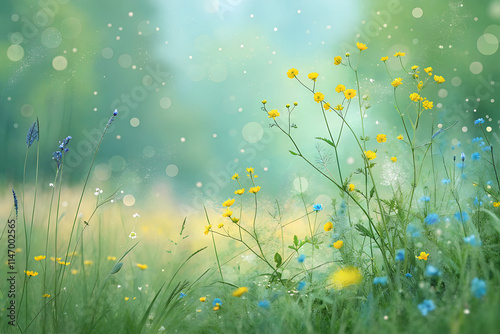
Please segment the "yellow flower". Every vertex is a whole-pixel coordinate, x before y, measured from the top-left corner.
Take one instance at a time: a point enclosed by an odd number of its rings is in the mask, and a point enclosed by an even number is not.
[[[108,255],[107,260],[114,261],[116,260],[116,257],[114,256],[109,256]]]
[[[50,294],[45,294],[41,297],[46,298],[50,297]]]
[[[390,159],[393,163],[397,162],[397,157],[391,157]]]
[[[417,256],[415,257],[421,260],[427,260],[427,259],[429,255],[429,253],[421,252],[419,256]]]
[[[222,228],[224,225],[225,224],[222,223],[218,224],[218,228]]]
[[[337,93],[341,93],[341,92],[345,91],[346,87],[344,85],[340,84],[335,88],[335,89]]]
[[[432,71],[433,71],[432,67],[428,67],[423,70],[430,75],[432,75]]]
[[[44,255],[38,255],[40,256],[36,256],[33,258],[37,261],[40,261],[46,258],[46,256]]]
[[[229,207],[233,205],[235,201],[235,199],[229,199],[224,202],[222,204],[223,207]]]
[[[337,56],[335,57],[334,58],[334,65],[338,65],[341,64],[342,59],[341,56]]]
[[[267,100],[262,100],[262,103],[265,104],[267,103]]]
[[[388,56],[384,56],[383,58],[382,56],[380,60],[384,62],[388,60]]]
[[[422,98],[421,97],[418,93],[411,93],[409,97],[411,100],[412,101],[416,102],[421,101],[424,99]]]
[[[433,102],[431,101],[425,100],[424,102],[423,100],[422,107],[423,105],[424,109],[428,110],[426,109],[432,109],[433,107]]]
[[[144,270],[148,268],[149,267],[145,264],[141,264],[137,263],[137,267],[141,269],[142,270]]]
[[[386,135],[384,134],[378,134],[376,137],[377,142],[379,143],[386,142],[387,138],[386,140]]]
[[[53,257],[51,257],[49,258],[53,261],[59,261],[63,258],[59,257],[57,259]]]
[[[286,108],[290,108],[290,104],[286,104]]]
[[[340,111],[344,109],[342,105],[340,104],[339,104],[335,106],[334,109]]]
[[[207,225],[206,227],[205,225],[204,234],[206,235],[208,234],[212,226],[213,225]]]
[[[220,306],[218,302],[217,304],[213,309],[214,311],[218,311],[220,308]]]
[[[417,85],[418,90],[420,91],[422,89],[423,85],[423,81],[420,81]]]
[[[239,177],[238,173],[236,173],[231,177],[234,181],[235,180],[239,179]]]
[[[392,84],[393,87],[396,87],[402,84],[402,78],[397,78],[393,80],[391,84]]]
[[[72,269],[71,272],[71,274],[75,275],[78,274],[78,270],[76,269]]]
[[[368,160],[372,160],[376,158],[377,157],[376,153],[370,150],[364,152],[366,157]]]
[[[350,185],[349,183],[348,190],[352,192],[353,191],[355,190],[355,185],[351,183]]]
[[[201,297],[199,298],[200,302],[205,302],[206,301],[206,297]]]
[[[84,263],[84,265],[92,265],[93,263],[93,261],[91,260],[85,260]]]
[[[298,105],[298,102],[295,102],[293,103],[295,107],[296,106]]]
[[[70,253],[69,252],[68,257],[77,256],[78,254],[79,253],[75,251]]]
[[[66,265],[66,266],[70,265],[70,262],[59,261],[58,263],[61,265]]]
[[[319,74],[315,72],[311,72],[313,73],[308,74],[308,78],[315,81],[317,79],[318,75]]]
[[[240,188],[242,189],[236,189],[238,190],[234,191],[234,194],[241,195],[245,192],[245,188]]]
[[[239,222],[239,218],[233,217],[231,217],[232,222],[234,223],[238,223]]]
[[[493,202],[493,206],[495,207],[499,207],[500,206],[500,202]]]
[[[366,50],[367,48],[367,46],[365,44],[358,42],[357,41],[356,45],[360,51]]]
[[[314,94],[314,99],[318,104],[319,102],[324,100],[324,94],[320,93],[322,92],[318,92]]]
[[[419,66],[415,65],[414,65],[410,68],[415,71],[416,70],[417,70]]]
[[[333,242],[333,247],[337,249],[338,249],[342,248],[343,244],[343,241],[341,240],[336,241],[334,244]]]
[[[225,212],[221,215],[224,217],[230,217],[233,213],[228,207]],[[204,233],[206,234],[209,232]]]
[[[397,139],[402,140],[403,140],[403,136],[400,134],[397,138]]]
[[[324,226],[324,230],[327,231],[331,231],[333,228],[333,223],[331,222],[327,222]]]
[[[335,271],[329,278],[332,285],[337,289],[342,289],[348,287],[348,286],[357,284],[361,282],[362,278],[361,272],[358,268],[354,267],[347,267],[345,268],[340,268]]]
[[[127,301],[129,300],[129,297],[125,297],[124,300]]]
[[[257,187],[251,187],[249,191],[250,193],[254,193],[255,194],[260,191],[261,187],[259,186],[255,186]]]
[[[38,274],[38,272],[32,271],[23,271],[25,272],[27,276],[31,277],[39,275]]]
[[[393,55],[396,57],[399,57],[397,56],[401,57],[405,56],[405,53],[403,52],[397,52]]]
[[[292,79],[296,76],[298,75],[299,71],[297,69],[293,68],[289,70],[288,70],[287,74],[290,79]]]
[[[248,292],[248,288],[246,287],[241,287],[236,290],[232,292],[232,295],[236,297],[241,297],[244,293]]]
[[[251,174],[254,173],[254,168],[250,167],[249,167],[245,169],[247,170],[246,171]]]
[[[268,113],[268,117],[271,118],[275,119],[276,117],[280,116],[280,114],[277,109],[274,109],[269,112]]]
[[[330,105],[329,103],[324,103],[324,105],[323,105],[325,110],[329,110],[331,106]]]
[[[435,81],[439,84],[444,83],[445,81],[444,77],[435,75],[434,78]]]
[[[356,95],[356,90],[352,89],[348,89],[344,91],[345,98],[347,99],[351,99],[355,97]]]

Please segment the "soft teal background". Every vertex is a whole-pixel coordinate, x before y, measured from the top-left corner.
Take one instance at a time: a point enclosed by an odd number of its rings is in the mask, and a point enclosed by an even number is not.
[[[315,155],[314,137],[325,135],[318,106],[300,85],[286,76],[288,68],[299,68],[301,78],[306,82],[308,72],[319,72],[317,90],[335,98],[334,88],[339,82],[354,88],[354,76],[347,68],[333,66],[333,57],[351,51],[357,60],[356,41],[366,43],[370,49],[363,52],[360,66],[362,94],[368,94],[372,105],[365,122],[370,136],[385,132],[390,138],[402,131],[392,103],[392,89],[388,75],[379,59],[388,54],[394,76],[404,76],[393,56],[396,51],[406,52],[405,65],[433,66],[435,73],[446,77],[446,84],[430,89],[425,95],[434,102],[434,119],[445,127],[458,120],[459,124],[439,139],[444,151],[460,141],[467,141],[479,134],[471,122],[478,117],[484,117],[494,133],[498,132],[498,89],[500,81],[498,43],[500,39],[500,1],[248,1],[244,0],[170,1],[52,1],[2,1],[0,5],[0,87],[1,189],[21,183],[26,131],[37,116],[40,121],[41,177],[45,186],[53,179],[54,165],[50,157],[61,139],[69,135],[73,136],[66,164],[65,182],[81,183],[89,166],[95,142],[115,107],[120,112],[101,146],[91,186],[109,189],[119,185],[136,199],[136,205],[150,200],[151,196],[167,201],[175,201],[182,212],[199,210],[206,199],[221,201],[231,195],[235,184],[229,185],[229,176],[253,165],[268,198],[284,196],[297,191],[293,180],[302,175],[314,190],[312,198],[329,191],[304,163],[287,153],[291,146],[276,130],[268,128],[269,120],[260,109],[262,99],[267,99],[269,108],[283,110],[286,103],[300,102],[293,121],[299,125],[296,137],[306,152]],[[345,140],[340,160],[347,171],[349,156],[359,162],[359,154],[353,154],[350,140]],[[354,109],[350,117],[353,126],[359,130],[359,117]],[[427,136],[431,133],[429,118],[421,124]],[[30,154],[31,164],[35,156],[34,150]]]

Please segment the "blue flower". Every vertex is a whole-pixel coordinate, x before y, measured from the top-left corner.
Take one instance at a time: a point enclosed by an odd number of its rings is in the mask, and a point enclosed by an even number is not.
[[[258,306],[263,308],[265,309],[269,309],[270,307],[270,302],[267,300],[262,300],[264,301],[260,301],[258,304]]]
[[[222,305],[222,302],[220,298],[215,298],[213,301],[213,306]]]
[[[405,276],[406,278],[410,278],[413,276],[409,273],[406,273]]]
[[[321,211],[323,209],[321,204],[314,204],[313,206],[313,210],[316,211]]]
[[[60,167],[63,154],[63,153],[67,153],[69,150],[67,147],[67,146],[72,138],[71,136],[67,136],[62,142],[60,140],[59,145],[59,151],[57,151],[53,152],[52,157],[55,161],[59,170]]]
[[[491,148],[491,146],[486,146],[482,148],[483,153],[484,152],[488,152],[491,151],[492,146]]]
[[[476,277],[471,281],[471,291],[474,295],[478,299],[486,295],[486,282]]]
[[[38,119],[37,117],[37,121],[32,124],[29,129],[27,134],[26,141],[28,148],[32,145],[35,140],[39,141],[39,124]]]
[[[465,154],[463,151],[461,154],[461,159],[463,163],[465,160]]]
[[[300,256],[299,254],[298,261],[299,263],[303,263],[305,260],[306,256],[305,254],[301,254]]]
[[[473,202],[475,206],[482,206],[483,204],[483,202],[481,201],[476,197]]]
[[[428,225],[431,225],[436,224],[439,218],[439,216],[435,213],[429,213],[424,220],[424,223]]]
[[[16,213],[16,218],[18,215],[18,201],[15,191],[12,189],[13,196],[15,209]]]
[[[180,293],[179,299],[180,298],[182,298],[186,296],[187,295],[181,292]]]
[[[432,300],[425,300],[420,304],[419,303],[418,308],[424,317],[425,316],[429,313],[427,312],[429,312],[435,309],[435,305]]]
[[[117,109],[115,109],[112,116],[108,122],[108,126],[113,122],[114,118],[118,113]]]
[[[465,243],[470,244],[472,246],[481,246],[482,242],[480,240],[476,239],[475,235],[471,235],[467,237],[464,237],[464,239],[463,239]]]
[[[430,201],[430,197],[428,196],[423,196],[418,200],[421,202],[428,202]]]
[[[411,235],[413,237],[419,237],[420,235],[420,233],[417,227],[411,224],[410,223],[407,227],[407,233]]]
[[[387,284],[387,282],[388,278],[386,277],[375,277],[373,281],[373,284],[378,284],[383,285]]]
[[[465,168],[466,164],[463,162],[459,162],[455,165],[457,165],[457,168],[461,169]]]
[[[446,178],[443,178],[441,182],[442,182],[442,184],[446,185],[451,183],[451,180]]]
[[[437,268],[432,265],[428,265],[425,270],[425,275],[431,277],[440,276],[441,272]]]
[[[478,161],[480,158],[480,154],[477,152],[476,152],[472,154],[471,159],[471,160],[476,161]]]
[[[473,138],[471,142],[474,143],[479,143],[483,141],[483,138],[481,137],[475,137],[477,138]]]
[[[474,121],[474,123],[475,125],[482,124],[485,122],[483,118],[478,118],[478,119]]]
[[[300,281],[302,282],[299,282],[297,289],[299,291],[303,290],[305,288],[306,284],[306,282],[304,281]]]
[[[405,252],[404,249],[400,249],[402,250],[398,250],[396,254],[395,259],[397,261],[404,261],[405,256]]]
[[[464,211],[463,210],[461,214],[459,211],[454,214],[455,219],[456,219],[464,223],[465,222],[469,219],[469,215]]]

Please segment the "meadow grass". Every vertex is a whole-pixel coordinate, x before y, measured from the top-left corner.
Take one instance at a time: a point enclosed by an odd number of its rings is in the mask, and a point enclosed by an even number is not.
[[[16,247],[14,267],[16,271],[16,326],[8,324],[10,297],[6,280],[1,284],[2,317],[1,332],[44,333],[156,333],[160,332],[195,333],[456,333],[495,332],[499,325],[500,277],[500,185],[493,142],[482,118],[473,121],[483,135],[452,146],[445,140],[456,124],[441,124],[434,129],[435,109],[433,103],[425,98],[426,92],[446,81],[429,67],[403,67],[402,52],[380,62],[400,61],[401,72],[388,74],[387,84],[394,92],[393,109],[400,123],[399,132],[376,133],[365,124],[372,97],[363,94],[358,65],[366,46],[358,42],[359,54],[334,57],[334,63],[352,71],[353,83],[335,87],[336,93],[323,95],[316,87],[320,85],[318,73],[310,73],[307,79],[300,78],[298,69],[290,69],[287,76],[311,93],[311,103],[318,111],[310,117],[317,117],[327,136],[310,136],[319,143],[316,155],[308,153],[307,144],[295,139],[301,126],[293,123],[294,115],[301,110],[302,103],[287,104],[281,112],[266,100],[262,100],[262,111],[271,123],[271,127],[290,141],[290,157],[319,175],[332,187],[331,203],[315,203],[315,187],[271,201],[265,196],[266,188],[251,165],[232,176],[233,187],[222,204],[203,208],[203,214],[172,221],[155,221],[147,227],[139,214],[127,214],[120,206],[121,190],[104,191],[90,188],[89,180],[102,140],[116,113],[110,119],[79,190],[64,186],[64,156],[71,153],[71,137],[65,138],[53,156],[57,167],[51,187],[38,190],[39,146],[38,119],[28,131],[24,173],[34,173],[35,185],[20,184],[21,196],[15,196],[15,205],[2,207],[11,214],[0,237],[6,250],[12,222],[16,222]],[[343,146],[352,142],[358,157],[351,169],[342,164]],[[6,264],[15,256],[3,251],[0,260]],[[34,168],[29,164],[33,144],[37,150]],[[174,227],[161,231],[167,223]]]

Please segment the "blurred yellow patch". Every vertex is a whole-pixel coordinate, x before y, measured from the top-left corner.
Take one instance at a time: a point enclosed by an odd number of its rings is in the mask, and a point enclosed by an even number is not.
[[[362,280],[362,276],[361,272],[358,268],[354,267],[347,267],[345,268],[339,268],[329,277],[331,285],[336,289],[342,289],[352,285],[359,284]]]

